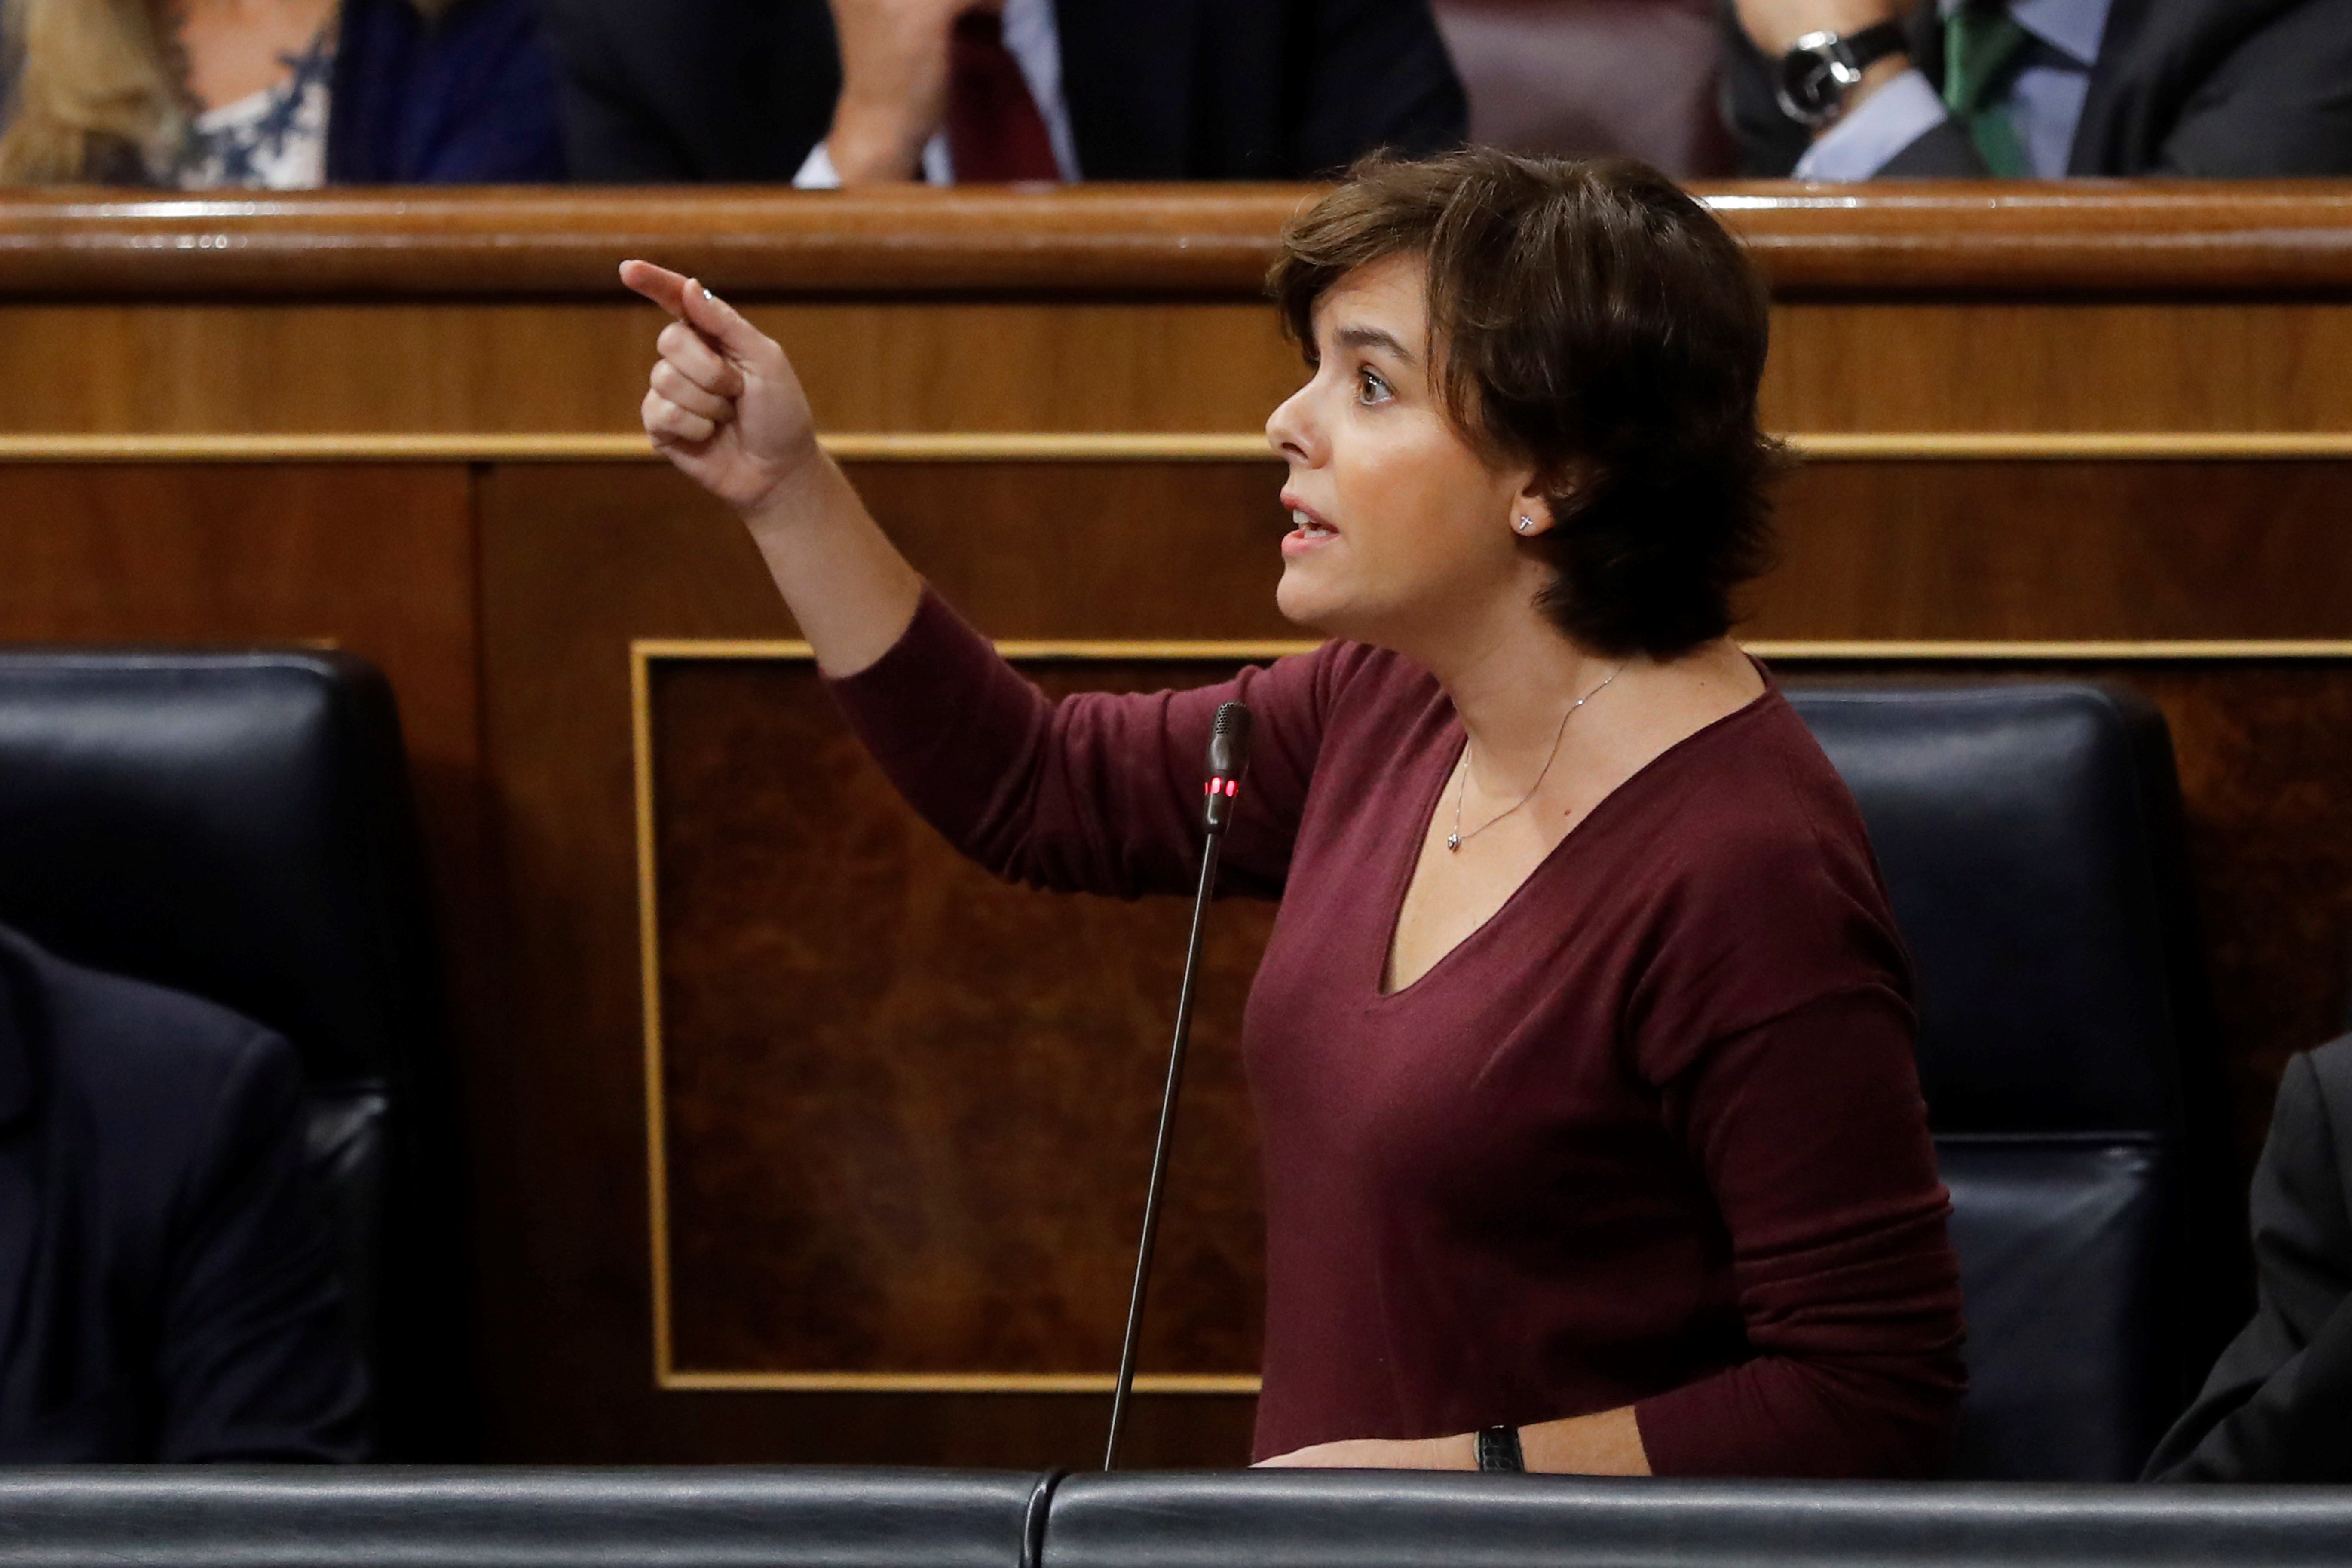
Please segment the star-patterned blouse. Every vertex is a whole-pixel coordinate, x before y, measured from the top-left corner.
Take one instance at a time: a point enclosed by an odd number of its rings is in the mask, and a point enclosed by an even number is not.
[[[163,181],[185,191],[227,188],[309,189],[324,184],[331,86],[337,40],[337,16],[332,13],[303,52],[280,57],[289,74],[277,84],[207,111],[192,121]]]

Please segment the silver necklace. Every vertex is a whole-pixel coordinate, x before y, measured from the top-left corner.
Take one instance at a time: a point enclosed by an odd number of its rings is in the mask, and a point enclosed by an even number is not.
[[[1622,670],[1622,665],[1570,706],[1559,723],[1550,752],[1533,784],[1516,803],[1465,836],[1461,832],[1461,816],[1470,770],[1470,749],[1466,740],[1461,767],[1461,777],[1454,810],[1452,829],[1444,844],[1449,853],[1458,853],[1461,846],[1524,807],[1539,789],[1555,760],[1570,718],[1612,682]]]

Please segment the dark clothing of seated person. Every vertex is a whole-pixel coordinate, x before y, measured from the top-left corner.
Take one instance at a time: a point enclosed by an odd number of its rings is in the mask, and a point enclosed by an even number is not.
[[[1726,110],[1748,174],[1845,182],[1876,177],[2051,178],[2075,176],[2284,177],[2352,174],[2352,6],[2340,0],[1725,0]],[[1801,121],[1778,102],[1775,87],[1815,64],[1786,54],[1799,37],[1822,30],[1852,41],[1861,79],[1842,89],[1825,79],[1817,90],[1791,85]]]
[[[236,1015],[182,994],[69,964],[0,928],[0,1463],[349,1461],[365,1458],[366,1387],[341,1293],[334,1239],[305,1167],[301,1083],[285,1040]]]
[[[299,189],[345,184],[533,183],[561,180],[564,172],[555,66],[542,36],[537,0],[288,0],[272,6],[231,6],[214,0],[6,0],[5,68],[0,89],[0,181],[18,184],[98,183],[173,187]]]
[[[2251,1193],[2250,1212],[2258,1274],[2258,1306],[2253,1319],[2221,1355],[2197,1400],[2159,1446],[2147,1470],[2153,1479],[2238,1482],[2352,1482],[2352,1037],[2293,1058],[2285,1070]]]
[[[1278,180],[1335,173],[1375,147],[1419,154],[1458,144],[1466,134],[1467,105],[1425,0],[1127,0],[1118,4],[950,0],[885,7],[867,0],[548,0],[566,80],[566,115],[573,177],[593,182],[790,182],[814,187],[922,178],[934,184],[1016,181]]]
[[[1277,607],[1330,641],[1198,690],[1047,700],[922,584],[819,449],[782,348],[677,274],[632,262],[623,277],[675,311],[643,412],[657,447],[743,513],[850,721],[899,790],[951,843],[1007,879],[1118,897],[1191,892],[1202,851],[1202,752],[1220,704],[1245,701],[1256,735],[1224,847],[1223,890],[1281,903],[1245,1011],[1242,1045],[1263,1152],[1267,1297],[1255,1453],[1261,1462],[1356,1468],[1508,1468],[1613,1474],[1918,1476],[1938,1469],[1964,1386],[1958,1269],[1916,1073],[1910,973],[1857,805],[1782,693],[1729,638],[1731,593],[1762,568],[1776,448],[1756,425],[1769,318],[1761,285],[1741,247],[1697,202],[1640,164],[1554,163],[1473,149],[1419,163],[1373,162],[1289,226],[1274,286],[1308,372],[1266,427],[1289,472]]]

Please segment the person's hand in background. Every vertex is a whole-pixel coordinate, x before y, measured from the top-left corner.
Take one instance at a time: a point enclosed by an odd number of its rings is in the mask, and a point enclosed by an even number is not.
[[[1800,37],[1817,31],[1830,31],[1847,37],[1866,27],[1901,16],[1905,8],[1895,0],[1736,0],[1736,9],[1742,27],[1767,58],[1778,60]]]
[[[842,58],[843,85],[827,140],[828,155],[843,184],[912,179],[919,174],[924,144],[943,126],[947,110],[952,29],[957,17],[968,11],[1002,9],[998,0],[830,0]]]

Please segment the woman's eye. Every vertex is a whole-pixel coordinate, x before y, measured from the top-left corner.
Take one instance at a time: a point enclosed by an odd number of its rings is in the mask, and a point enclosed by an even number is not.
[[[1384,401],[1392,395],[1392,390],[1378,373],[1367,367],[1359,369],[1359,403],[1372,404]]]

